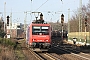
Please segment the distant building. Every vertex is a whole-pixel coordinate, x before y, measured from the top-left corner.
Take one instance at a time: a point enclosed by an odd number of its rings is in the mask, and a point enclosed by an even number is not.
[[[7,36],[9,36],[13,38],[24,38],[24,34],[23,25],[20,23],[12,23],[10,26],[10,23],[8,27],[7,25]]]

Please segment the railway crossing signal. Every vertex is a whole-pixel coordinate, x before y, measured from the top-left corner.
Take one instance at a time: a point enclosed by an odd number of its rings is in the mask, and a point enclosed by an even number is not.
[[[87,16],[85,16],[85,26],[87,26]]]
[[[7,26],[9,26],[9,18],[11,17],[7,16]]]
[[[62,13],[61,18],[61,23],[64,23],[64,15]]]

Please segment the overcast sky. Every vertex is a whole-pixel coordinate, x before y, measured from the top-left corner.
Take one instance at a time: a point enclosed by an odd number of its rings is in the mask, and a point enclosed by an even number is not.
[[[80,0],[61,0],[63,1],[59,0],[32,0],[32,3],[31,0],[0,0],[0,13],[1,11],[4,17],[4,6],[5,4],[4,3],[6,2],[6,16],[9,15],[10,16],[11,11],[12,13],[12,21],[14,22],[18,22],[16,21],[23,23],[25,18],[25,16],[24,12],[28,11],[36,11],[42,12],[44,16],[44,20],[50,22],[50,21],[55,22],[58,20],[60,20],[60,15],[63,13],[65,16],[65,22],[69,21],[67,20],[68,18],[68,9],[70,9],[71,10],[70,15],[74,14],[73,13],[73,11],[77,11],[77,7],[78,9],[80,5]],[[27,17],[27,23],[29,23],[33,20],[31,20],[31,15],[28,13],[30,12],[28,12]],[[88,5],[86,4],[90,1],[88,0],[82,0],[82,5]],[[36,19],[33,17],[35,17],[33,13],[32,17],[33,15],[32,19]],[[48,13],[49,12],[51,13]]]

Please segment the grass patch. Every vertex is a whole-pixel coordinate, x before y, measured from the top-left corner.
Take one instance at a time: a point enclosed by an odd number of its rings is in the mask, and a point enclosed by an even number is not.
[[[15,54],[18,58],[18,60],[25,60],[25,56],[24,56],[20,45],[17,45],[17,46],[15,50]]]
[[[0,47],[0,54],[2,50]]]

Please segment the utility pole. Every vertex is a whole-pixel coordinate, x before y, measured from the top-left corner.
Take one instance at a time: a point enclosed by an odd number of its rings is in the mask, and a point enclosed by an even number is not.
[[[6,32],[6,25],[7,27],[6,22],[6,1],[4,4],[4,32]],[[4,37],[5,39],[5,36]]]
[[[26,30],[26,24],[27,12],[23,12],[26,14],[24,21],[24,39],[25,41],[25,36],[26,32],[25,34]]]
[[[80,0],[80,8],[81,12],[80,10],[80,14],[81,26],[81,33],[82,31],[82,0]]]
[[[11,31],[12,27],[12,11],[11,9],[10,21],[10,39],[12,36],[12,29]]]
[[[70,27],[70,21],[69,23],[70,19],[70,9],[68,9],[68,39],[69,39]]]
[[[61,0],[62,4],[62,13],[63,11],[63,1]]]
[[[81,34],[80,32],[82,32],[82,0],[80,0],[80,4],[79,13],[79,38],[81,42],[81,36],[80,38]]]

